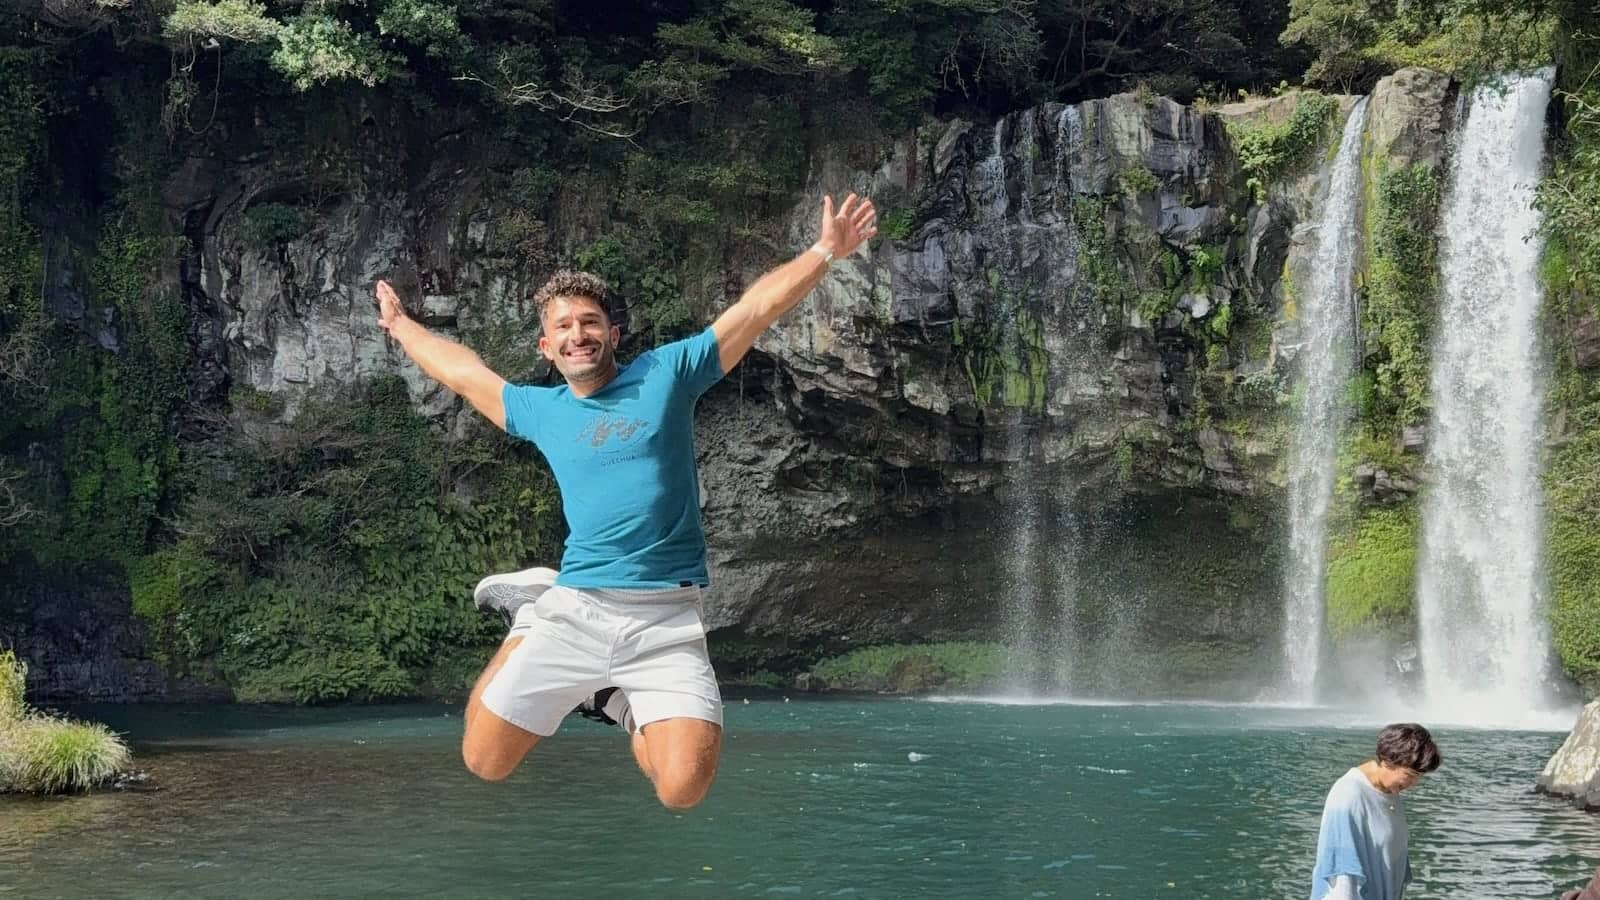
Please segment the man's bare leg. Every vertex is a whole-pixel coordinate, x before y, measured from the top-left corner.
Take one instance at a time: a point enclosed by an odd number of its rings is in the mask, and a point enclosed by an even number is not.
[[[685,809],[695,806],[705,797],[715,777],[720,753],[722,726],[708,721],[685,717],[668,719],[649,724],[632,737],[632,748],[640,770],[654,783],[659,801],[668,808]]]
[[[539,736],[503,720],[482,706],[481,695],[496,673],[504,664],[509,654],[524,638],[520,635],[507,638],[478,679],[471,694],[465,714],[465,728],[462,746],[463,761],[472,773],[485,780],[498,781],[508,777],[539,740]]]

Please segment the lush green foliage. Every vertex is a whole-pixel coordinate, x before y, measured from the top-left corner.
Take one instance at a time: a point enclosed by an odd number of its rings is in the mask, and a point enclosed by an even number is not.
[[[39,192],[40,159],[8,147],[8,158],[17,158],[18,183],[0,205],[0,216],[21,223],[0,249],[0,270],[6,284],[0,311],[0,355],[12,364],[0,366],[0,395],[5,396],[8,415],[0,423],[0,448],[72,421],[76,427],[64,428],[65,494],[48,479],[32,476],[21,481],[31,506],[43,514],[29,525],[27,552],[41,562],[121,560],[143,553],[152,526],[164,508],[166,482],[177,460],[170,419],[187,392],[188,345],[184,337],[185,311],[175,288],[157,285],[159,274],[173,259],[179,243],[160,226],[152,182],[167,161],[158,135],[128,127],[128,120],[156,113],[152,94],[141,100],[115,93],[108,99],[116,114],[127,118],[108,127],[108,133],[125,137],[113,159],[123,178],[104,214],[92,257],[74,259],[75,267],[86,271],[87,318],[112,324],[122,352],[108,353],[92,347],[67,326],[45,319],[41,294],[45,248],[38,230],[27,223],[26,208]],[[35,111],[63,102],[40,84],[34,94]],[[0,564],[18,552],[16,534],[0,538]],[[139,91],[138,73],[131,73],[122,90]],[[54,253],[77,253],[59,245]]]
[[[879,234],[883,238],[893,240],[904,240],[910,236],[916,224],[915,210],[903,209],[890,210],[880,217]]]
[[[1551,618],[1556,649],[1567,672],[1594,688],[1600,688],[1600,532],[1595,525],[1600,518],[1600,392],[1589,386],[1571,425],[1576,437],[1554,454],[1545,477],[1550,519],[1547,540],[1553,591]]]
[[[506,438],[448,443],[411,409],[404,384],[397,378],[370,383],[363,396],[316,405],[302,412],[288,431],[256,436],[249,426],[192,448],[183,477],[192,492],[175,520],[178,544],[140,560],[131,570],[135,610],[153,623],[169,666],[233,685],[242,699],[311,702],[413,694],[444,651],[453,647],[490,647],[501,625],[470,605],[470,586],[483,575],[558,557],[555,490],[546,470]],[[466,482],[477,496],[469,503],[456,497],[451,485]]]
[[[1281,179],[1313,155],[1314,151],[1324,143],[1338,105],[1334,98],[1314,92],[1299,92],[1296,96],[1296,104],[1290,115],[1282,121],[1258,120],[1228,122],[1228,130],[1241,167],[1247,176],[1247,183],[1258,201],[1264,200],[1267,186]]]
[[[1548,545],[1553,593],[1551,620],[1556,647],[1566,671],[1596,690],[1600,690],[1600,532],[1595,525],[1600,508],[1600,381],[1593,372],[1576,371],[1570,338],[1573,324],[1582,316],[1600,316],[1600,201],[1600,86],[1594,75],[1600,68],[1600,39],[1575,31],[1567,48],[1570,61],[1558,90],[1570,113],[1565,151],[1541,187],[1540,200],[1548,242],[1544,270],[1544,283],[1560,350],[1557,363],[1563,373],[1551,405],[1564,408],[1569,439],[1561,444],[1548,465],[1545,480],[1549,516]]]
[[[1306,81],[1348,91],[1363,91],[1380,76],[1403,66],[1423,66],[1467,78],[1544,64],[1550,59],[1553,21],[1539,3],[1520,4],[1498,0],[1431,0],[1400,4],[1371,0],[1290,0],[1290,23],[1281,36],[1285,44],[1307,46],[1315,54],[1305,74]]]
[[[649,345],[679,336],[693,323],[673,266],[658,255],[645,255],[637,245],[631,246],[618,237],[607,234],[578,251],[575,262],[580,269],[598,274],[605,278],[613,294],[624,301],[627,325],[631,333],[638,335],[649,334]]]
[[[970,642],[948,642],[922,645],[888,645],[862,648],[819,662],[811,671],[831,690],[918,693],[939,689],[968,690],[995,685],[1004,673],[1007,651],[1002,645]]]
[[[1427,410],[1430,370],[1427,349],[1433,311],[1437,301],[1437,240],[1435,232],[1440,196],[1438,172],[1421,162],[1405,169],[1390,170],[1383,159],[1373,159],[1365,166],[1370,186],[1366,209],[1367,267],[1362,307],[1363,327],[1377,338],[1379,353],[1369,356],[1363,365],[1373,375],[1371,402],[1365,413],[1367,419],[1389,423],[1389,429],[1421,421]]]
[[[1331,540],[1327,561],[1326,609],[1329,628],[1337,640],[1363,631],[1404,632],[1410,628],[1414,617],[1414,587],[1419,535],[1416,513],[1411,507],[1373,507],[1362,511],[1357,519]]]
[[[1555,279],[1546,277],[1546,288],[1562,296],[1594,300],[1600,296],[1600,27],[1600,23],[1591,23],[1589,31],[1574,31],[1564,44],[1566,63],[1555,92],[1568,117],[1564,150],[1541,185],[1539,199],[1546,234],[1550,236],[1560,263]]]
[[[1074,198],[1071,214],[1078,240],[1078,271],[1080,283],[1084,284],[1095,299],[1107,307],[1120,310],[1122,305],[1133,298],[1133,288],[1121,267],[1117,252],[1116,231],[1111,218],[1107,214],[1107,201],[1093,194]]]
[[[1085,96],[1140,85],[1149,90],[1190,96],[1206,85],[1272,84],[1297,73],[1299,53],[1283,51],[1275,39],[1288,20],[1284,4],[1265,0],[1158,0],[1133,7],[1107,0],[1068,5],[1030,0],[851,0],[831,4],[782,0],[712,0],[676,5],[633,5],[585,17],[554,3],[475,0],[450,4],[427,0],[322,0],[307,4],[230,0],[132,0],[83,6],[77,17],[39,15],[53,29],[112,27],[148,41],[163,41],[176,55],[174,102],[192,103],[200,92],[193,75],[208,51],[226,66],[265,66],[297,91],[342,82],[365,84],[451,79],[513,106],[529,107],[613,133],[634,132],[653,109],[711,101],[742,78],[797,84],[809,79],[861,86],[884,121],[895,127],[911,126],[930,111],[962,107],[1006,108],[1051,95]]]

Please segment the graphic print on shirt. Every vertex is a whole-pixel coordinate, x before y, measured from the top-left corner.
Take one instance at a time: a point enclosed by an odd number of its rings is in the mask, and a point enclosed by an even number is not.
[[[601,413],[591,418],[579,431],[576,438],[578,444],[600,455],[599,461],[604,466],[637,458],[646,442],[645,438],[654,431],[653,424],[646,420],[630,416]]]

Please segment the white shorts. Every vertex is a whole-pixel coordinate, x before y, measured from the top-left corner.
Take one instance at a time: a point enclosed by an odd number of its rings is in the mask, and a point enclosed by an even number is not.
[[[503,720],[540,736],[554,735],[564,717],[582,701],[604,687],[615,686],[627,696],[636,728],[669,718],[689,717],[722,724],[722,703],[708,655],[698,587],[650,591],[624,591],[556,586],[544,592],[537,601],[521,606],[508,638],[523,637],[480,695],[484,707]]]

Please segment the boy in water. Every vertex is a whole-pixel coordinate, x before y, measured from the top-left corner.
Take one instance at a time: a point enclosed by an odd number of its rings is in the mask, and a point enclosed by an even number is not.
[[[1390,724],[1379,734],[1375,757],[1347,771],[1328,792],[1321,821],[1310,900],[1400,900],[1411,878],[1408,854],[1408,825],[1399,796],[1441,765],[1441,757],[1429,731],[1419,724]]]

